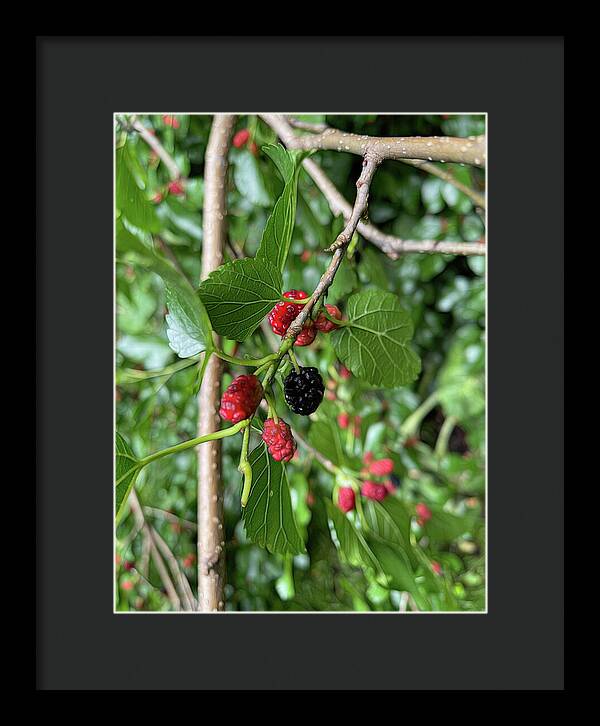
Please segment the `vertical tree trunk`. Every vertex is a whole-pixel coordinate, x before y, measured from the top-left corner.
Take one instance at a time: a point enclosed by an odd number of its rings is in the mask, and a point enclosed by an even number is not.
[[[224,585],[225,563],[223,513],[223,496],[221,478],[221,441],[213,441],[198,447],[198,479],[197,502],[198,530],[198,610],[204,612],[223,610],[224,605]],[[215,115],[212,126],[205,157],[202,260],[202,280],[221,264],[226,231],[226,194],[227,154],[236,116],[231,115]],[[221,389],[222,361],[213,355],[207,366],[199,395],[198,436],[212,433],[220,428],[218,411]]]

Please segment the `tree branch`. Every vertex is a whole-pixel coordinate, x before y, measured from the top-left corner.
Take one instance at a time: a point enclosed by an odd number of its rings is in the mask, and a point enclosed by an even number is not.
[[[221,481],[221,441],[212,441],[198,448],[198,611],[209,612],[224,609],[224,586],[225,564],[224,560],[223,497]],[[214,115],[205,157],[202,262],[202,279],[219,267],[222,261],[225,236],[227,155],[235,120],[234,115]],[[218,409],[220,397],[222,362],[217,356],[212,356],[207,365],[198,398],[199,408],[198,435],[202,436],[216,431],[219,427]]]
[[[354,206],[345,227],[330,247],[324,251],[332,252],[341,247],[347,246],[350,242],[359,222],[361,217],[366,213],[370,186],[373,176],[379,164],[379,159],[375,156],[367,154],[363,160],[363,168],[360,176],[356,183],[357,190],[357,194]]]
[[[356,230],[366,239],[392,259],[397,259],[404,253],[423,253],[430,254],[435,253],[465,255],[485,255],[486,249],[484,244],[439,241],[429,240],[422,241],[406,240],[387,234],[374,225],[360,220]],[[342,214],[347,220],[352,212],[352,207],[317,163],[311,159],[305,159],[302,163],[305,170],[313,180],[325,197],[334,215]],[[290,147],[290,141],[295,138],[293,131],[286,120],[273,114],[266,114],[261,117],[278,135],[286,146]]]
[[[437,167],[432,162],[415,159],[401,159],[402,162],[423,170],[449,183],[462,192],[472,200],[474,204],[482,209],[485,209],[485,196],[472,189],[455,178],[453,174]],[[324,123],[312,123],[299,120],[292,117],[287,117],[287,121],[292,127],[307,131],[314,133],[322,133],[330,128]]]
[[[467,138],[434,136],[430,137],[377,137],[355,134],[331,128],[327,128],[320,133],[304,136],[294,136],[290,143],[290,148],[309,150],[326,150],[345,151],[363,156],[369,153],[382,159],[418,159],[427,161],[453,162],[485,167],[485,136],[471,136]],[[274,118],[286,122],[285,117],[279,114],[262,114],[261,117],[270,125]]]
[[[482,209],[485,209],[485,196],[468,186],[459,181],[451,172],[441,169],[430,162],[414,159],[402,159],[403,163],[418,168],[443,180],[450,184],[470,198],[473,203]]]

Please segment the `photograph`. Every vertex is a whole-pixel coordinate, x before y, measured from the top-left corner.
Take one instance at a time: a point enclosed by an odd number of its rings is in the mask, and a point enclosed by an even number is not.
[[[112,597],[114,614],[200,614],[305,613],[403,616],[446,613],[478,616],[488,612],[487,473],[487,111],[442,110],[383,113],[272,112],[118,111],[106,126],[107,144],[113,136],[114,316],[114,434],[114,506],[104,526],[112,529]]]

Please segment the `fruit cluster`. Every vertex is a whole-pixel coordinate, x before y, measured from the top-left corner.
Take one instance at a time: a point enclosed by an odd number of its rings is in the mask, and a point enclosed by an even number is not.
[[[268,319],[274,333],[282,337],[286,334],[291,324],[301,311],[303,307],[302,303],[287,302],[282,300],[276,304],[269,314]],[[294,346],[304,346],[309,345],[315,340],[317,332],[328,333],[337,328],[336,324],[326,317],[323,311],[320,311],[315,320],[310,319],[305,322],[301,331],[294,342]],[[305,291],[292,289],[284,293],[283,297],[290,301],[299,300],[305,300],[309,297]],[[336,306],[327,304],[325,308],[329,316],[341,321],[342,317],[341,311]]]
[[[259,379],[254,375],[242,375],[235,378],[222,395],[219,412],[222,418],[236,424],[252,417],[264,395],[264,389]],[[314,412],[322,401],[324,390],[323,380],[316,368],[299,368],[298,372],[292,371],[286,378],[284,384],[284,393],[286,401],[294,413],[308,415]],[[284,420],[269,417],[264,423],[262,438],[274,460],[286,462],[290,461],[296,452],[296,444],[289,426]]]
[[[393,474],[394,464],[390,458],[376,459],[371,452],[367,452],[363,459],[364,465],[361,471],[362,475],[370,478],[365,478],[360,487],[360,492],[363,497],[377,501],[383,501],[388,495],[395,491],[398,480]],[[355,508],[355,491],[350,487],[341,487],[338,491],[338,506],[345,514]],[[384,480],[379,482],[375,479],[380,478]]]

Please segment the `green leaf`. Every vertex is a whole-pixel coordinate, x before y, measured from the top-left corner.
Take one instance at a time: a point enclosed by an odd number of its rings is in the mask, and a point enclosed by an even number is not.
[[[285,185],[282,193],[276,203],[270,216],[267,221],[256,257],[273,265],[283,272],[289,251],[295,221],[297,200],[298,171],[300,163],[305,155],[288,152],[280,145],[268,145],[261,148],[274,161],[284,180]]]
[[[393,547],[375,539],[370,537],[368,540],[370,548],[376,557],[386,575],[388,586],[395,590],[411,592],[418,606],[422,610],[430,610],[431,606],[429,602],[417,586],[414,573],[402,552],[397,547]]]
[[[350,262],[345,257],[336,274],[333,282],[327,292],[327,302],[336,303],[347,297],[356,287],[358,283],[358,278],[356,273]]]
[[[472,533],[476,526],[478,517],[473,514],[461,515],[456,515],[431,506],[432,514],[432,518],[424,524],[424,531],[431,540],[439,542],[451,542],[464,534]]]
[[[352,295],[348,301],[347,312],[349,323],[331,334],[334,348],[339,359],[354,375],[375,386],[392,387],[405,385],[415,380],[421,369],[420,359],[410,347],[409,342],[413,334],[413,326],[409,314],[401,307],[396,295],[378,290],[369,290]]]
[[[116,432],[116,472],[115,509],[117,519],[124,507],[141,467],[138,459],[135,457],[131,448],[123,436],[118,432]]]
[[[349,518],[340,511],[330,501],[326,503],[331,532],[342,561],[352,566],[360,567],[369,575],[374,576],[378,583],[395,589],[410,591],[421,609],[430,609],[429,604],[417,587],[413,571],[406,552],[396,545],[387,543],[383,538],[374,536],[371,532],[363,532],[353,525]]]
[[[147,231],[157,231],[160,227],[153,204],[147,199],[144,193],[137,184],[131,168],[132,163],[127,144],[116,151],[116,207],[125,218],[138,228]]]
[[[312,423],[309,432],[308,436],[310,444],[334,464],[338,466],[342,465],[345,460],[343,447],[340,439],[339,428],[333,425],[330,420],[324,421],[320,420]]]
[[[484,411],[485,407],[484,357],[483,334],[479,327],[474,325],[467,325],[458,330],[438,375],[438,393],[440,401],[446,414],[454,416],[462,422],[479,415]]]
[[[257,206],[268,207],[271,203],[271,199],[267,190],[259,164],[253,154],[245,149],[235,156],[234,165],[234,176],[235,184],[240,193],[253,205]]]
[[[326,500],[326,506],[332,537],[340,555],[341,560],[351,566],[358,567],[368,570],[379,579],[386,576],[378,560],[363,535],[354,525],[347,516],[338,509],[334,504]]]
[[[287,183],[293,176],[295,169],[295,164],[294,155],[286,150],[281,144],[269,144],[262,146],[262,150],[273,162],[276,166],[283,179],[284,183]]]
[[[166,315],[167,335],[171,349],[183,358],[193,356],[205,350],[213,350],[214,346],[209,316],[201,300],[185,277],[169,262],[154,250],[146,246],[133,235],[127,233],[128,252],[133,262],[153,272],[161,277],[165,285],[168,314]]]
[[[374,247],[368,246],[361,253],[361,260],[359,266],[360,272],[365,275],[369,282],[376,287],[383,289],[389,288],[389,283],[385,268],[384,258],[382,254],[375,251]]]
[[[166,300],[168,312],[166,316],[167,332],[170,347],[181,358],[191,357],[205,350],[213,350],[213,344],[210,321],[203,304],[191,287],[166,284]]]
[[[281,462],[277,462],[269,455],[265,445],[261,444],[251,452],[248,458],[252,468],[253,476],[252,486],[247,504],[243,512],[243,519],[246,533],[253,542],[273,553],[298,555],[306,552],[305,547],[293,516],[288,479],[285,468]]]
[[[238,341],[243,341],[255,330],[265,316],[281,298],[283,284],[280,270],[265,261],[252,258],[246,258],[225,264],[212,273],[201,285],[198,292],[205,306],[213,328],[220,335]]]
[[[399,546],[406,552],[410,553],[410,515],[401,502],[393,497],[387,497],[381,502],[365,499],[362,503],[362,510],[366,525],[372,536],[386,543]]]

